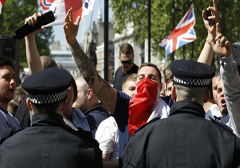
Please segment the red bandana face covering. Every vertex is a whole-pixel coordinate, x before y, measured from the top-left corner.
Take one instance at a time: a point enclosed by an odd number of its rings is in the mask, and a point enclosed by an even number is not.
[[[151,112],[153,105],[156,101],[157,96],[158,92],[158,84],[147,77],[145,77],[145,78],[137,83],[137,94],[134,95],[131,99],[129,105],[129,115],[128,122],[129,132],[130,138],[134,133],[134,131],[142,125],[146,123],[148,119],[151,114]]]

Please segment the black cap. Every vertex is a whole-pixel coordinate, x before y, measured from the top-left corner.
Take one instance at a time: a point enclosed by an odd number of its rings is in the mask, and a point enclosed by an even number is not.
[[[34,74],[27,78],[26,78],[22,84],[23,89],[27,92],[29,93],[29,97],[31,102],[35,104],[49,104],[57,102],[63,100],[67,95],[67,89],[72,83],[73,78],[72,77],[67,71],[61,69],[55,68],[48,68],[50,69],[43,70]]]
[[[171,71],[174,75],[173,79],[173,83],[176,84],[187,86],[191,86],[202,87],[208,86],[211,80],[214,76],[215,75],[215,71],[214,68],[211,67],[206,64],[197,62],[192,60],[175,60],[177,61],[173,61],[170,65],[170,69]]]

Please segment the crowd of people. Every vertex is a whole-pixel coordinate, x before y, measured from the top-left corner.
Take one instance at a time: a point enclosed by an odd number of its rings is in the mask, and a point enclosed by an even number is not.
[[[131,45],[125,43],[121,45],[119,55],[120,66],[116,72],[113,87],[100,76],[91,60],[83,51],[76,38],[79,29],[80,15],[74,24],[72,18],[72,7],[67,13],[63,27],[66,39],[81,75],[75,78],[66,70],[58,68],[54,60],[47,56],[40,56],[35,41],[35,34],[45,30],[43,26],[25,37],[26,47],[26,55],[30,74],[29,78],[24,75],[22,70],[19,75],[21,79],[20,85],[16,86],[15,80],[14,61],[5,56],[0,58],[0,167],[87,167],[104,167],[108,168],[123,167],[135,168],[152,167],[240,167],[240,114],[239,110],[240,92],[240,80],[237,66],[232,57],[231,43],[220,32],[218,11],[215,0],[213,0],[213,6],[206,8],[214,14],[207,19],[205,9],[202,13],[203,22],[208,33],[203,49],[197,61],[189,60],[175,60],[170,65],[170,72],[166,75],[166,68],[159,69],[155,64],[147,62],[138,66],[134,64],[134,52]],[[215,70],[211,65],[214,52],[220,57],[220,71]],[[36,13],[25,20],[30,26],[34,25],[43,14]],[[209,25],[208,19],[213,19],[215,24]]]

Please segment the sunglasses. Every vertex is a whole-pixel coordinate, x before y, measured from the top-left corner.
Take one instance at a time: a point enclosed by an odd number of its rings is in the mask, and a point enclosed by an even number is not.
[[[121,59],[121,63],[124,64],[133,64],[133,60],[122,61]]]

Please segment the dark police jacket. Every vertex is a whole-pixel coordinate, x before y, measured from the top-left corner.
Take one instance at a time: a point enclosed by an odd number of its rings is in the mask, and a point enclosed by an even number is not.
[[[89,168],[102,167],[102,154],[98,146],[98,142],[93,138],[92,133],[84,130],[74,131],[64,123],[62,116],[56,113],[45,113],[41,114],[37,114],[33,115],[32,123],[32,127],[29,127],[16,133],[2,142],[0,146],[0,168],[20,168],[18,167],[26,168],[31,168],[35,167],[42,168],[71,168],[84,167]]]
[[[141,127],[134,134],[126,146],[123,153],[122,158],[123,167],[136,167],[140,168],[145,167],[149,168],[153,167],[188,168],[210,168],[237,167],[240,163],[240,140],[224,125],[207,120],[204,119],[205,113],[201,105],[190,101],[180,101],[173,104],[170,111],[170,116],[166,119],[156,120]]]

